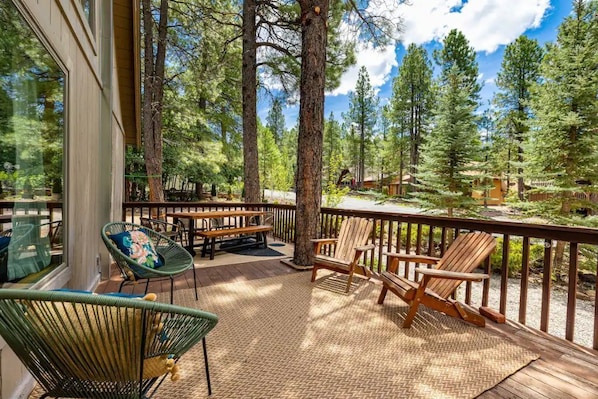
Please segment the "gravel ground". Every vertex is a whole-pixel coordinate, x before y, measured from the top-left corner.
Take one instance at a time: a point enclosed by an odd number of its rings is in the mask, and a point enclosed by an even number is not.
[[[576,306],[574,338],[573,342],[588,347],[592,348],[594,321],[594,301],[577,299]],[[567,292],[557,287],[553,286],[551,291],[548,333],[565,339],[567,308]],[[528,289],[526,325],[539,330],[542,304],[542,288],[540,284],[530,282]],[[519,312],[520,279],[513,278],[508,280],[507,287],[507,307],[506,318],[517,321]],[[500,276],[492,275],[491,280],[488,306],[494,309],[499,310],[500,286]],[[481,303],[482,287],[481,283],[475,283],[472,288],[472,305],[477,308]],[[465,284],[459,288],[458,299],[463,300],[465,292]]]

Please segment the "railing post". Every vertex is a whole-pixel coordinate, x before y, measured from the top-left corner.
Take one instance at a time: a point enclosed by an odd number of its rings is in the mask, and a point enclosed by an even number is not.
[[[550,303],[550,296],[552,280],[551,278],[552,270],[552,240],[546,238],[544,246],[545,247],[544,256],[543,275],[542,292],[541,320],[540,325],[541,331],[548,332]]]
[[[577,281],[578,259],[578,244],[572,242],[570,245],[570,259],[568,279],[568,294],[567,307],[566,330],[565,338],[572,342],[574,337],[575,321],[576,296],[577,292]]]
[[[519,316],[519,322],[525,325],[526,321],[527,307],[529,273],[529,260],[530,240],[527,236],[523,238],[522,249],[522,264],[520,286],[520,293]]]
[[[507,293],[508,279],[509,261],[509,257],[510,235],[506,234],[503,237],[502,259],[501,270],[500,300],[499,309],[500,313],[506,316]]]

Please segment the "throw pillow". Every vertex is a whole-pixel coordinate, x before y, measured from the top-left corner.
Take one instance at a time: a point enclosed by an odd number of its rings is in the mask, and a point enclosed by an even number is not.
[[[108,237],[112,240],[122,253],[133,259],[141,265],[151,268],[157,268],[163,266],[163,261],[157,252],[152,242],[146,233],[140,230],[132,230],[119,233],[111,234]]]

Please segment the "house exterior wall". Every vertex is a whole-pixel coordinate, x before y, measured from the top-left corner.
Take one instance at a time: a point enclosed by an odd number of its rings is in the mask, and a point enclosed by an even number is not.
[[[485,203],[488,205],[499,205],[503,204],[504,200],[504,196],[503,185],[502,179],[494,177],[492,181],[491,189],[487,193],[488,198],[484,202],[484,197],[486,193],[484,191],[476,190],[472,191],[472,198],[476,199],[480,205]]]
[[[90,27],[78,0],[12,0],[27,21],[63,68],[66,75],[65,96],[65,177],[63,218],[66,227],[65,250],[67,268],[58,276],[41,288],[57,288],[65,285],[70,288],[93,290],[101,278],[100,271],[108,273],[109,257],[100,239],[100,227],[111,219],[121,219],[122,190],[124,175],[124,135],[122,118],[118,104],[117,76],[114,59],[114,44],[112,30],[112,1],[99,0],[95,2],[95,34]],[[13,353],[6,346],[5,342],[0,337],[0,399],[17,398],[26,398],[33,387],[33,381]]]

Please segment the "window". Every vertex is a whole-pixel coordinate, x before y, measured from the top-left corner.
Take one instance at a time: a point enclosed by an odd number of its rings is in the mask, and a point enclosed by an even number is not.
[[[95,34],[95,0],[79,0],[81,4],[84,14],[87,20],[87,22],[91,30],[91,32]]]
[[[10,0],[0,0],[0,26],[4,27],[0,40],[0,286],[35,284],[63,263],[62,233],[65,227],[62,222],[62,189],[64,182],[64,108],[65,74],[20,14]]]

